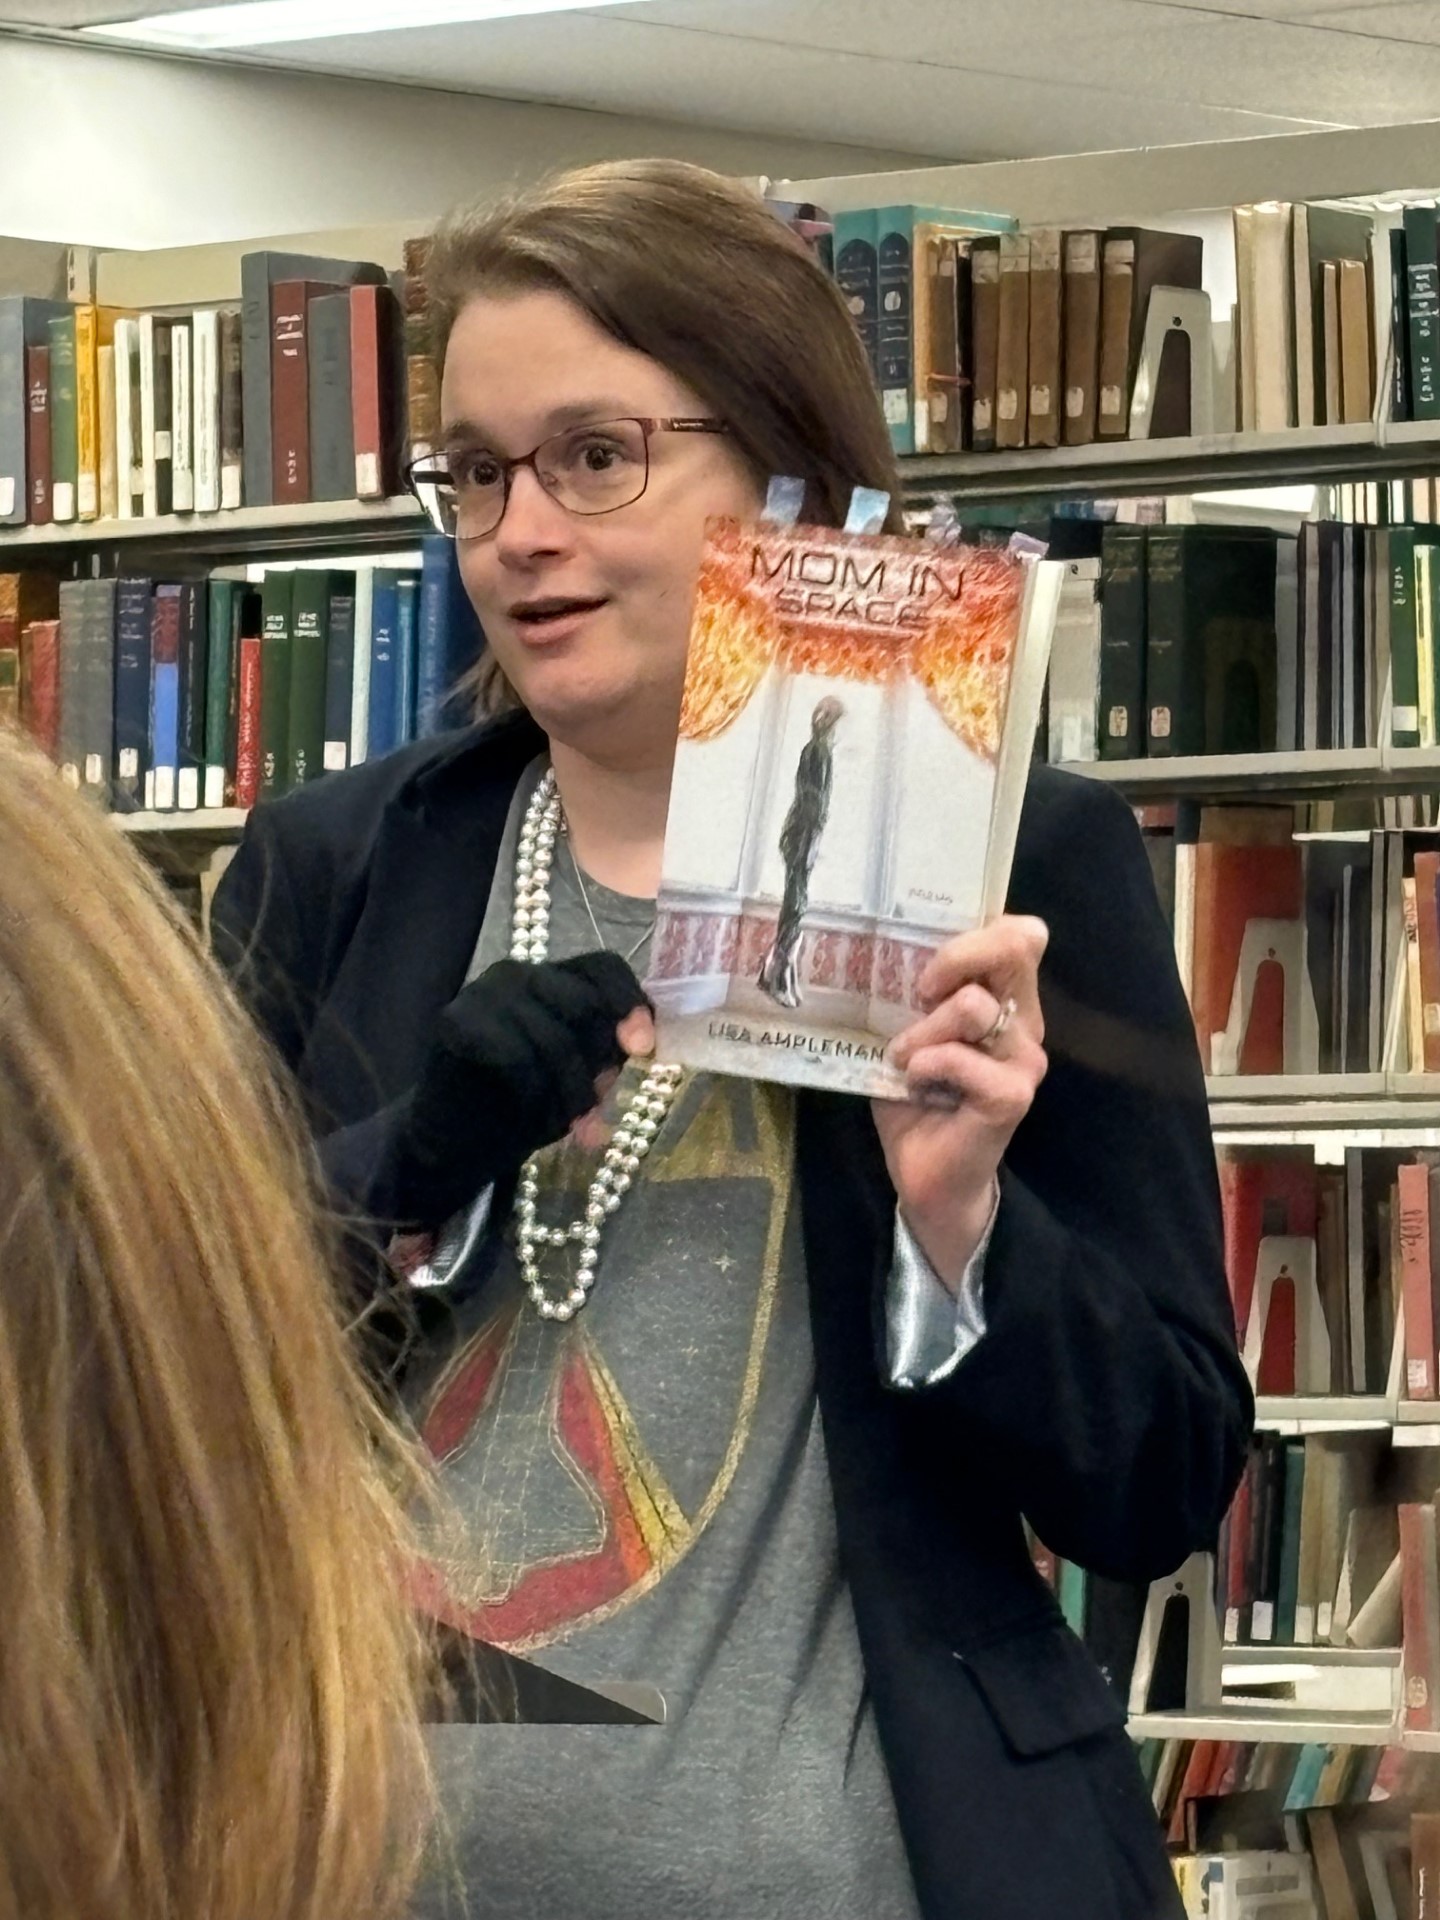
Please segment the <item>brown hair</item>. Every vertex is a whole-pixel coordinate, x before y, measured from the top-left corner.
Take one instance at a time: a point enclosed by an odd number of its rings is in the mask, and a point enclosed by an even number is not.
[[[669,160],[635,160],[568,171],[502,204],[461,211],[444,222],[431,242],[426,274],[441,356],[458,313],[476,295],[546,289],[562,291],[613,337],[664,365],[724,420],[761,486],[775,473],[801,477],[808,483],[804,518],[813,524],[841,525],[857,483],[891,493],[891,529],[902,530],[899,475],[865,355],[842,296],[805,245],[748,188],[694,165]],[[482,712],[513,698],[488,655],[473,679]]]
[[[388,1920],[405,1910],[429,1813],[429,1777],[418,1712],[424,1655],[401,1589],[410,1548],[400,1504],[418,1470],[368,1398],[337,1317],[296,1119],[267,1069],[247,1022],[155,881],[110,825],[57,781],[52,767],[0,728],[0,1538],[0,1746],[5,1774],[0,1836],[0,1917],[20,1920]]]

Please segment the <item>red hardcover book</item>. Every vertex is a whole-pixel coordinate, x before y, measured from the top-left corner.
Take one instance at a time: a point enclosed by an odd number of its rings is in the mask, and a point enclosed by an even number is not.
[[[238,706],[235,805],[244,808],[254,807],[258,799],[261,769],[260,731],[261,694],[261,643],[259,635],[244,634],[239,643]]]
[[[399,303],[390,287],[365,285],[350,288],[352,399],[356,498],[387,498],[400,490],[399,468],[404,432],[398,353],[400,318]]]
[[[39,746],[53,759],[58,755],[59,719],[59,620],[54,618],[33,621],[25,627],[20,637],[20,715],[22,724]]]
[[[304,503],[310,500],[311,488],[309,431],[308,304],[317,295],[344,290],[328,284],[302,281],[276,282],[271,289],[272,347],[271,386],[272,420],[272,484],[275,503]]]
[[[1440,881],[1440,852],[1417,852],[1414,859],[1416,893],[1418,948],[1422,1010],[1423,1064],[1426,1072],[1440,1072],[1440,905],[1437,901],[1437,885]]]
[[[26,347],[27,428],[26,449],[29,523],[33,525],[49,524],[52,520],[52,474],[49,409],[50,393],[48,347]]]
[[[1302,849],[1295,845],[1250,845],[1201,840],[1196,849],[1192,1007],[1203,1060],[1210,1071],[1214,1037],[1228,1027],[1246,927],[1253,919],[1298,920],[1304,911]],[[1249,1025],[1240,1043],[1240,1073],[1284,1071],[1284,1000],[1272,1003],[1257,992]]]
[[[1436,1343],[1430,1265],[1429,1169],[1422,1164],[1402,1163],[1398,1169],[1399,1230],[1406,1366],[1405,1383],[1406,1397],[1412,1400],[1436,1399]]]

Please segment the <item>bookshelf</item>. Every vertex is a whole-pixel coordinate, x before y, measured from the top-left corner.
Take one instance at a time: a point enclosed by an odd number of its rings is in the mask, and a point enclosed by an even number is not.
[[[0,566],[22,567],[52,553],[144,547],[169,554],[223,555],[237,560],[253,554],[273,555],[301,551],[308,554],[392,546],[399,540],[418,540],[431,526],[415,499],[406,495],[379,501],[351,500],[242,508],[206,515],[178,515],[0,528]]]

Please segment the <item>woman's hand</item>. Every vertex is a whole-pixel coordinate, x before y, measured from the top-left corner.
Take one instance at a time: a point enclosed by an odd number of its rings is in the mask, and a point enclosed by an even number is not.
[[[920,982],[927,1013],[890,1043],[889,1059],[908,1076],[909,1099],[872,1101],[875,1122],[904,1219],[941,1280],[956,1289],[984,1233],[993,1207],[998,1166],[1017,1126],[1028,1110],[1047,1067],[1037,971],[1049,934],[1043,922],[1031,917],[1003,916],[984,927],[951,940],[932,957]]]

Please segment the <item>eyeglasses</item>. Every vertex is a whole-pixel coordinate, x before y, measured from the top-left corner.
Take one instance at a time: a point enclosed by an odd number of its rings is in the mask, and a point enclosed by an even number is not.
[[[516,469],[529,467],[546,493],[570,513],[587,516],[610,513],[638,501],[648,486],[651,437],[658,432],[724,435],[730,430],[718,419],[636,418],[591,423],[551,435],[528,454],[508,460],[490,451],[458,449],[444,456],[429,456],[411,463],[406,473],[406,482],[438,530],[452,539],[479,539],[493,533],[503,519]]]

